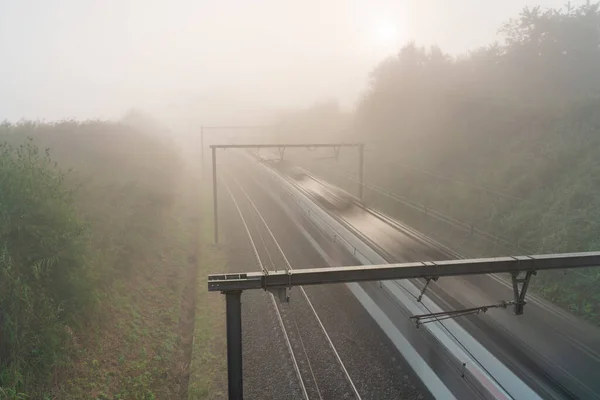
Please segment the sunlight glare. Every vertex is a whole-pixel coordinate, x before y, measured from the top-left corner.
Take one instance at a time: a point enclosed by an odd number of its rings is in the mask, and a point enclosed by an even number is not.
[[[399,33],[397,25],[392,22],[388,20],[381,20],[376,23],[373,30],[373,39],[376,44],[382,46],[388,47],[388,46],[396,44],[398,40]]]

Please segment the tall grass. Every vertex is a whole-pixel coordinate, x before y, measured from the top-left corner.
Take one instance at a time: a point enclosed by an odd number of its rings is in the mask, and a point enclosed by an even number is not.
[[[179,162],[175,151],[158,136],[141,132],[138,128],[118,123],[95,121],[82,123],[71,121],[50,124],[25,121],[16,124],[3,123],[0,129],[0,399],[37,398],[50,397],[48,389],[71,362],[75,353],[76,339],[87,326],[108,321],[102,310],[105,290],[116,278],[129,274],[132,255],[141,253],[161,230],[162,213],[173,200],[172,189]]]
[[[41,152],[31,139],[17,147],[0,143],[0,368],[0,388],[7,393],[28,392],[50,368],[64,361],[65,352],[62,347],[67,335],[69,318],[90,300],[90,281],[86,261],[86,227],[78,217],[74,205],[74,191],[64,185],[65,175],[50,158],[49,151]]]

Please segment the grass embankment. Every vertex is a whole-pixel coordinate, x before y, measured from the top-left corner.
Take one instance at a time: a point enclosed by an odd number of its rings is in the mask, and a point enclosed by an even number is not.
[[[52,125],[27,123],[1,126],[0,139],[18,147],[5,146],[0,165],[0,214],[2,218],[0,272],[0,398],[63,399],[166,399],[187,397],[197,276],[205,273],[198,267],[199,245],[198,186],[193,185],[193,171],[184,168],[176,150],[168,141],[126,125],[100,122],[79,123],[67,122]],[[215,316],[211,314],[205,318],[208,325]],[[33,143],[26,140],[27,135],[33,137]],[[19,149],[18,143],[29,143]]]
[[[227,395],[226,340],[224,296],[217,293],[208,293],[206,281],[206,274],[224,272],[227,264],[227,255],[222,245],[213,244],[213,232],[212,191],[208,189],[210,185],[205,181],[201,187],[208,188],[201,193],[201,221],[199,256],[199,273],[193,349],[190,368],[189,393],[189,399],[225,399]],[[221,232],[221,243],[225,242]]]

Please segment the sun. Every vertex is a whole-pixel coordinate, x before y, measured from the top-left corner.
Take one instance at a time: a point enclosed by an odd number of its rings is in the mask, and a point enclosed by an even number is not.
[[[387,20],[380,20],[374,25],[372,34],[372,38],[375,44],[386,47],[394,45],[398,42],[399,36],[399,30],[397,25],[391,21]]]
[[[401,33],[397,23],[389,19],[380,19],[375,21],[371,24],[370,35],[369,33],[371,45],[381,49],[382,48],[386,51],[393,49],[399,45]]]

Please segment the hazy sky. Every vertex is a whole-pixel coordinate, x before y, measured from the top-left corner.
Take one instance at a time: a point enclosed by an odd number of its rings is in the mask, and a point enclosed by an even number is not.
[[[425,45],[437,43],[448,52],[459,53],[495,40],[498,27],[526,5],[562,6],[565,0],[294,0],[0,0],[0,119],[39,118],[52,120],[67,117],[117,117],[132,107],[173,115],[188,113],[198,120],[217,124],[230,114],[250,116],[258,110],[307,106],[316,101],[337,98],[344,106],[351,106],[365,85],[368,73],[380,60],[393,53],[405,42],[412,39]]]

